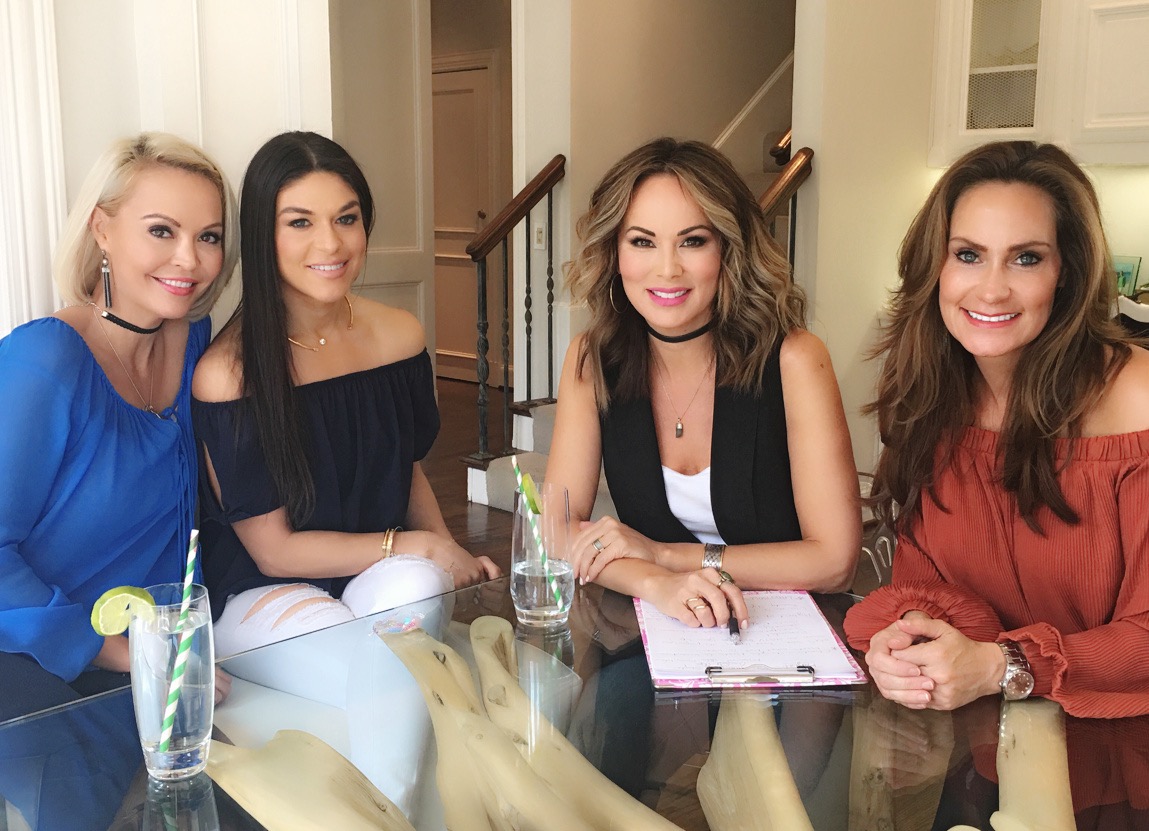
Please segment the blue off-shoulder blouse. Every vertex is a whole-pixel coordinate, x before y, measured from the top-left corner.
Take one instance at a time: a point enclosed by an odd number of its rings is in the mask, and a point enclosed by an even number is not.
[[[424,349],[420,354],[390,364],[296,387],[308,432],[305,444],[315,489],[315,510],[298,530],[325,530],[358,533],[379,532],[404,523],[408,508],[414,464],[429,452],[440,426],[430,357]],[[274,511],[283,504],[272,481],[252,423],[240,400],[212,403],[193,399],[192,407],[196,439],[206,451],[220,487],[220,500],[215,497],[204,468],[200,478],[201,537],[204,573],[215,617],[219,616],[228,597],[249,589],[279,583],[308,582],[338,597],[352,574],[342,578],[274,578],[262,574],[230,525],[234,522]]]
[[[190,326],[179,392],[174,405],[159,418],[128,403],[116,391],[79,333],[60,319],[48,317],[19,326],[0,342],[0,651],[27,655],[64,680],[74,680],[90,663],[104,643],[89,624],[92,604],[105,590],[120,585],[144,586],[180,580],[195,508],[196,457],[189,410],[192,372],[210,337],[210,320],[202,320]]]

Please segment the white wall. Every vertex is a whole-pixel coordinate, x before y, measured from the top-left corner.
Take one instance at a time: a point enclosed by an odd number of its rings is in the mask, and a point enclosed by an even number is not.
[[[1088,169],[1099,195],[1104,222],[1111,250],[1114,255],[1137,256],[1142,258],[1139,283],[1149,283],[1149,166],[1118,167],[1095,166]]]
[[[389,0],[379,3],[356,0],[330,0],[332,46],[333,138],[345,147],[362,167],[371,187],[376,207],[375,227],[370,240],[365,275],[356,290],[364,295],[411,312],[424,324],[428,348],[434,356],[433,219],[431,137],[431,41],[429,0]]]
[[[570,259],[572,251],[570,178],[572,167],[571,132],[571,28],[572,0],[512,0],[511,16],[512,38],[513,154],[513,187],[515,194],[557,154],[567,155],[567,176],[554,189],[553,255],[557,287],[562,285],[561,264]],[[554,372],[556,385],[566,345],[579,327],[564,292],[556,301],[554,312],[556,350]],[[525,339],[517,323],[514,349],[515,389],[525,389]],[[547,373],[544,361],[536,361],[531,389],[537,397],[546,389]],[[515,261],[514,297],[522,297],[525,285],[524,264]],[[513,251],[523,251],[525,244],[524,229],[520,226],[513,234]],[[535,331],[542,331],[542,325],[537,325]]]
[[[93,161],[114,138],[144,130],[167,130],[201,145],[221,163],[237,191],[249,157],[268,138],[287,129],[308,129],[331,135],[331,92],[327,0],[206,0],[158,3],[148,0],[54,0],[66,183],[69,205]],[[238,278],[213,314],[217,322],[228,315],[238,295]]]
[[[812,299],[811,329],[828,343],[843,395],[858,469],[872,470],[878,438],[873,420],[860,416],[860,407],[872,399],[877,365],[866,359],[889,288],[896,284],[896,252],[908,226],[940,172],[927,167],[934,32],[934,5],[916,0],[871,0],[863,4],[841,0],[798,0],[794,100],[794,147],[809,146],[815,151],[813,174],[798,195],[796,274]]]

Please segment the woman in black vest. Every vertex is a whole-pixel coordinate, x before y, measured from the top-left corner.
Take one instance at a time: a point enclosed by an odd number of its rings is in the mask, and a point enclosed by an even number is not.
[[[561,377],[557,418],[545,481],[569,488],[572,519],[583,521],[572,542],[571,560],[578,578],[652,601],[662,611],[694,626],[726,625],[731,608],[745,627],[747,614],[738,588],[840,591],[850,583],[860,541],[861,524],[856,473],[840,394],[825,345],[804,328],[805,297],[791,280],[787,262],[771,240],[758,203],[728,160],[705,144],[662,138],[640,147],[618,162],[597,186],[578,228],[583,247],[566,271],[572,297],[588,304],[590,327],[571,344]],[[589,522],[602,462],[618,515]]]

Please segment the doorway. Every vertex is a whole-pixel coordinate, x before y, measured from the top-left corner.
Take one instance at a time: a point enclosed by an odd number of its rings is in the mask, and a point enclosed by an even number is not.
[[[477,281],[475,265],[465,251],[477,234],[511,198],[510,41],[510,7],[507,0],[432,0],[432,114],[433,126],[436,371],[439,377],[477,382]],[[503,262],[498,248],[487,260],[487,298],[490,383],[499,383],[504,375],[501,363]]]

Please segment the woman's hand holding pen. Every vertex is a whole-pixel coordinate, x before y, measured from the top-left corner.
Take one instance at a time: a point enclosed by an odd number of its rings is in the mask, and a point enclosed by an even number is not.
[[[748,625],[748,611],[741,591],[731,580],[723,579],[721,573],[711,567],[688,573],[660,572],[647,578],[647,586],[639,595],[654,603],[660,611],[693,627],[726,626],[732,616],[738,621],[742,630]]]

